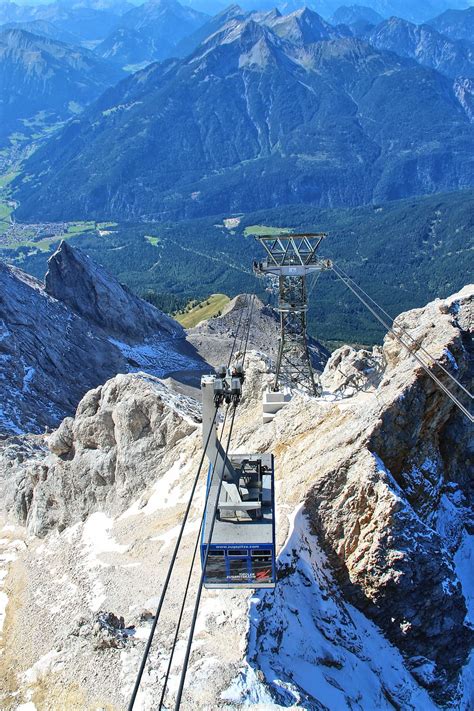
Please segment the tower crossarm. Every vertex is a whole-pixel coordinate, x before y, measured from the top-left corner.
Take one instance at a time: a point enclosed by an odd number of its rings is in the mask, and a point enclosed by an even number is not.
[[[270,273],[276,275],[301,276],[331,267],[329,260],[323,260],[317,257],[318,249],[327,233],[316,233],[290,234],[262,235],[256,237],[265,250],[267,259],[261,262],[255,262],[254,267],[255,271],[261,274]]]

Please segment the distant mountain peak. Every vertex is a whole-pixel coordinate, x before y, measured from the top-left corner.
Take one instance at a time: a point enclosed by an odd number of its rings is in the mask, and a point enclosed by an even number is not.
[[[260,40],[267,40],[272,43],[277,41],[277,37],[265,26],[256,21],[252,16],[243,19],[237,18],[231,20],[205,41],[202,46],[207,51],[220,45],[226,45],[238,43],[246,50]]]
[[[439,32],[453,40],[464,40],[472,43],[474,36],[474,5],[463,10],[447,10],[438,16],[427,22]]]
[[[427,67],[434,69],[452,78],[461,77],[474,77],[474,53],[460,41],[452,40],[427,24],[417,25],[407,20],[398,17],[392,16],[375,27],[365,36],[371,44],[381,50],[391,51],[401,56],[408,57]]]
[[[297,44],[307,44],[323,40],[335,38],[347,34],[340,28],[335,28],[323,19],[319,14],[307,7],[303,7],[287,15],[280,16],[271,22],[267,20],[267,23],[273,30],[277,34],[281,37]]]
[[[241,7],[241,6],[236,3],[232,3],[216,14],[215,18],[230,15],[238,14],[242,14],[245,12],[244,11]]]
[[[329,20],[333,24],[342,24],[351,25],[362,21],[373,24],[377,24],[384,20],[383,16],[370,7],[362,5],[356,5],[352,4],[339,7]]]

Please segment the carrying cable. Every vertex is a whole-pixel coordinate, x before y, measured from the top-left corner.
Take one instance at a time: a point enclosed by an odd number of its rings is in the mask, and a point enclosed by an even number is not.
[[[338,264],[337,267],[338,271],[350,282],[375,306],[392,322],[392,327],[395,332],[396,327],[421,351],[435,364],[461,389],[472,399],[474,399],[474,395],[458,380],[436,359],[420,344],[412,337],[408,331],[399,326],[395,327],[393,326],[394,318],[389,314],[368,294],[364,291],[362,287],[355,282]]]
[[[315,287],[322,272],[321,270],[318,270],[315,274],[309,289],[307,293],[307,298],[309,301],[309,298],[314,290]]]
[[[247,351],[249,339],[251,325],[254,306],[256,296],[254,292],[251,297],[250,308],[249,316],[248,317],[247,330],[244,350],[242,362],[242,365],[244,368]]]
[[[159,711],[163,708],[163,705],[166,694],[170,673],[178,638],[195,562],[204,523],[204,514],[201,521],[195,545],[181,606],[164,681],[159,706]],[[247,306],[248,314],[246,326],[240,341],[239,351],[241,352],[244,339],[245,341],[242,363],[244,365],[247,352],[250,331],[255,300],[255,292],[252,295],[247,297],[249,301]],[[203,565],[202,579],[195,604],[195,610],[196,618],[198,610],[207,561],[209,547],[212,536],[220,493],[224,472],[223,470],[220,480],[212,522]],[[189,653],[183,664],[182,674],[186,674],[185,667],[188,663],[194,630],[193,625],[190,631],[191,646],[188,639]],[[228,452],[235,415],[235,407],[234,405],[233,415],[226,447],[225,460],[227,459]],[[229,405],[226,410],[221,432],[221,440],[225,430],[226,422],[229,410]],[[204,513],[207,509],[208,501],[210,493],[210,486],[207,491],[204,506]],[[218,455],[217,451],[212,471],[215,473]],[[240,322],[237,332],[240,330]],[[184,687],[184,676],[183,678],[183,689]]]
[[[191,565],[189,571],[176,628],[164,681],[158,709],[161,711],[166,694],[171,668],[178,639],[188,593],[200,540],[204,521],[202,516],[196,540]],[[226,410],[222,426],[220,439],[222,439],[224,433],[229,407],[229,405]],[[208,486],[206,494],[203,511],[206,511],[210,490]],[[215,472],[217,461],[218,453],[217,450],[212,471]]]
[[[200,461],[197,473],[194,480],[180,529],[162,590],[157,608],[145,649],[128,708],[128,711],[132,711],[134,706],[150,651],[152,643],[161,612],[171,576],[178,553],[187,520],[200,476],[206,453],[217,415],[218,409],[216,406],[212,422]]]
[[[364,299],[352,285],[348,279],[338,272],[333,264],[331,268],[335,274],[354,294],[361,302],[373,315],[415,359],[438,386],[452,401],[471,422],[474,422],[474,417],[458,399],[439,379],[436,375],[434,375],[425,363],[403,339],[370,305],[366,299]],[[439,362],[435,360],[435,363]]]
[[[134,706],[149,655],[171,577],[176,560],[198,482],[218,412],[218,405],[216,405],[213,418],[193,484],[188,502],[164,583],[157,608],[133,690],[130,702],[128,706],[128,711],[133,711]],[[242,322],[244,308],[242,308],[234,338],[228,364],[230,366]],[[197,604],[195,608],[195,618],[197,614],[202,589],[205,568],[209,547],[208,543],[201,579]],[[224,474],[223,470],[219,485],[219,490],[212,522],[211,536],[213,530],[222,481]],[[234,422],[236,403],[234,407],[225,456],[227,460],[228,449]],[[187,594],[194,564],[197,548],[196,546],[185,592],[185,599]],[[190,648],[192,643],[192,635],[186,661],[186,666],[189,659]],[[250,326],[250,317],[247,330],[246,347],[248,342],[248,333]],[[169,676],[169,668],[166,677],[166,683]],[[194,634],[195,619],[192,630]],[[185,676],[185,667],[182,668]],[[182,695],[182,686],[179,694]],[[224,426],[227,415],[226,411]],[[182,613],[184,611],[184,603]]]
[[[231,364],[234,352],[238,334],[240,329],[244,310],[244,305],[240,311],[240,315],[232,347],[229,357],[227,367],[229,368]]]
[[[241,336],[239,343],[238,351],[236,352],[240,352],[242,351],[242,347],[245,340],[245,335],[247,330],[248,320],[248,316],[250,304],[251,296],[248,294],[246,294],[246,305],[245,307],[247,312],[247,316],[246,320],[247,324],[244,328],[244,331]]]
[[[230,442],[235,418],[236,408],[236,403],[234,403],[229,431],[227,439],[223,468],[219,480],[216,499],[213,511],[206,550],[202,565],[202,571],[197,591],[193,613],[183,665],[175,705],[175,711],[179,711],[180,707],[191,650],[198,613],[203,586],[208,557],[215,523],[225,469],[225,462],[227,461]],[[201,525],[204,519],[205,512],[203,514]]]

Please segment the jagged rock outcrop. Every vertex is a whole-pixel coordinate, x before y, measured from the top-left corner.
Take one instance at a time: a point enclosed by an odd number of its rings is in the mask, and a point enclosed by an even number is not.
[[[51,258],[45,284],[16,268],[0,263],[0,434],[17,434],[23,432],[40,432],[57,425],[66,415],[72,415],[77,404],[84,393],[119,373],[142,370],[161,377],[186,369],[202,369],[206,365],[187,341],[180,325],[157,309],[136,297],[80,251],[63,242]]]
[[[70,634],[76,636],[91,640],[95,650],[118,649],[124,648],[128,644],[133,643],[133,636],[135,632],[135,626],[126,627],[123,616],[118,617],[112,612],[100,611],[89,618],[79,617],[75,622]]]
[[[71,247],[66,241],[62,241],[58,249],[48,260],[48,270],[45,277],[45,288],[46,292],[66,305],[89,322],[104,330],[108,335],[130,342],[138,341],[151,336],[165,338],[184,338],[184,331],[178,322],[164,314],[155,307],[134,295],[128,288],[122,285],[99,265],[95,263],[80,249]]]
[[[86,391],[120,372],[126,372],[128,368],[126,360],[120,351],[86,321],[71,311],[63,304],[47,294],[41,282],[14,267],[0,263],[0,432],[12,433],[24,431],[38,432],[59,423],[64,416],[72,413],[80,398]]]
[[[94,511],[105,510],[113,514],[121,513],[137,494],[147,488],[176,456],[172,451],[180,441],[195,430],[199,412],[195,402],[184,396],[175,396],[155,378],[141,374],[118,375],[104,385],[88,392],[79,404],[74,418],[65,418],[60,426],[47,440],[50,452],[42,461],[32,463],[18,481],[14,504],[19,518],[34,535],[43,536],[54,527],[61,530],[77,521],[83,520]]]
[[[337,406],[324,416],[321,408],[308,406],[313,415],[316,444],[294,418],[292,427],[301,433],[300,445],[311,459],[303,468],[313,470],[314,482],[306,480],[309,489],[306,502],[309,518],[332,564],[345,595],[382,627],[389,638],[406,653],[413,671],[441,702],[453,694],[461,668],[466,663],[473,641],[473,631],[464,623],[466,608],[462,590],[453,567],[452,555],[459,546],[464,528],[472,521],[471,499],[466,484],[472,472],[472,429],[469,422],[392,336],[386,336],[382,355],[387,364],[381,382],[370,398],[364,392],[348,406]],[[471,286],[449,300],[433,302],[425,308],[402,314],[394,325],[408,330],[419,347],[424,347],[452,374],[472,385],[472,347],[474,290]],[[451,428],[456,428],[458,442],[448,457],[444,440]],[[332,425],[336,430],[329,438],[333,452],[321,441]],[[435,373],[446,385],[451,383],[439,367],[433,367]],[[452,479],[454,457],[456,461],[456,477]],[[449,440],[454,443],[454,431]]]
[[[326,365],[321,378],[322,387],[336,393],[348,393],[353,394],[360,390],[378,386],[384,369],[384,361],[383,354],[380,348],[374,347],[371,352],[363,349],[356,349],[350,346],[343,346],[332,353]]]

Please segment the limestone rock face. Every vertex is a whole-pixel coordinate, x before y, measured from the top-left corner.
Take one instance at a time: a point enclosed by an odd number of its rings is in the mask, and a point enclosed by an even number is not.
[[[107,334],[128,342],[133,342],[151,336],[158,336],[164,339],[171,338],[184,338],[184,332],[181,325],[151,305],[134,295],[129,289],[122,285],[99,265],[95,263],[80,249],[71,247],[66,241],[62,241],[58,249],[48,260],[48,271],[45,278],[45,286],[46,292],[65,304],[73,311],[88,321],[104,330]]]
[[[373,396],[383,403],[378,412],[370,402],[354,403],[353,416],[360,424],[348,438],[349,443],[356,435],[360,442],[347,459],[319,476],[307,497],[308,513],[337,571],[338,578],[349,598],[377,621],[393,641],[409,655],[412,667],[440,699],[453,686],[474,642],[472,630],[464,624],[466,608],[462,590],[453,568],[452,554],[459,546],[463,531],[472,519],[473,430],[469,422],[394,337],[386,336],[382,356],[387,364],[381,381]],[[422,309],[402,314],[395,322],[395,329],[404,328],[414,339],[416,352],[427,361],[423,348],[434,356],[446,369],[472,389],[474,288],[446,302],[435,302]],[[430,370],[468,406],[468,399],[449,379],[440,367],[430,364]],[[427,682],[423,675],[427,663],[436,670]],[[349,362],[353,361],[353,353],[348,353]]]
[[[43,536],[53,528],[62,529],[98,510],[105,510],[115,514],[119,513],[163,471],[163,467],[173,459],[173,450],[180,441],[195,430],[198,419],[198,410],[195,403],[183,396],[177,397],[155,378],[142,374],[117,376],[104,385],[88,392],[80,402],[74,418],[65,418],[59,428],[47,440],[50,452],[41,462],[32,462],[20,479],[15,498],[17,515],[34,535]]]
[[[255,396],[243,403],[236,444],[243,451],[274,451],[279,505],[291,510],[303,501],[309,523],[324,550],[345,598],[374,620],[392,642],[405,653],[408,667],[440,704],[456,697],[458,680],[473,645],[473,633],[467,609],[468,595],[462,588],[454,561],[464,539],[472,532],[473,426],[394,337],[387,335],[382,352],[366,353],[345,348],[333,354],[322,377],[325,388],[339,390],[338,371],[368,373],[377,361],[377,377],[360,388],[348,389],[340,400],[329,394],[319,399],[294,396],[290,404],[278,413],[271,424],[256,429],[254,413],[260,399],[260,390],[256,387]],[[474,286],[468,288],[451,298],[399,316],[394,328],[403,327],[413,338],[418,355],[425,357],[422,346],[450,373],[472,390]],[[287,623],[277,630],[262,605],[262,614],[257,622],[267,629],[260,646],[258,633],[255,641],[256,665],[264,663],[268,641],[268,629],[273,626],[275,650],[284,645]],[[430,370],[469,407],[469,400],[438,365],[429,364]],[[263,364],[254,363],[259,376],[249,374],[246,384],[253,388],[265,378]],[[280,520],[278,528],[281,537],[288,530]],[[272,673],[282,675],[282,670],[275,665]],[[292,685],[291,677],[282,676]]]
[[[333,352],[327,363],[321,378],[321,384],[323,388],[336,393],[347,393],[348,391],[352,394],[370,387],[377,386],[380,381],[384,366],[383,354],[380,348],[374,347],[370,352],[363,349],[357,349],[346,345]]]
[[[206,365],[185,338],[184,331],[178,323],[128,291],[84,254],[63,242],[51,259],[45,284],[16,268],[0,263],[0,435],[42,431],[55,426],[67,415],[71,415],[84,393],[119,373],[141,370],[160,377],[186,370],[202,370]]]
[[[128,365],[121,352],[86,321],[46,293],[41,282],[13,267],[0,263],[0,431],[13,433],[27,430],[37,432],[57,424],[65,415],[72,412],[83,393],[108,379],[118,372],[126,372]]]

